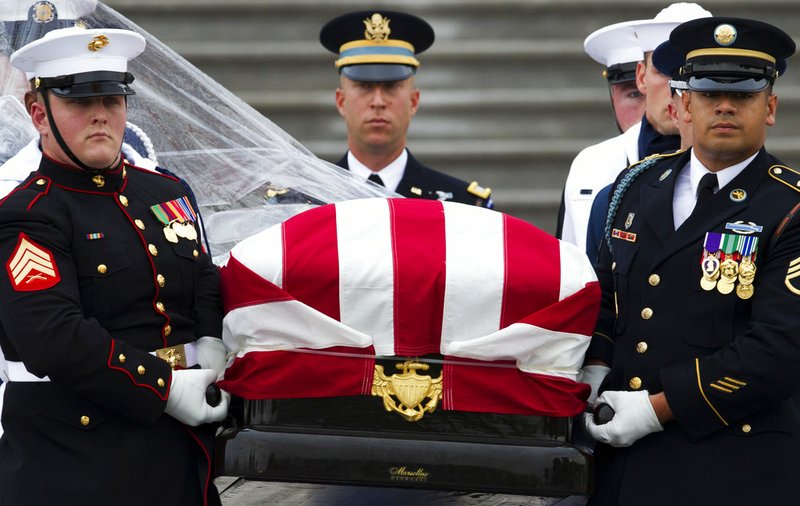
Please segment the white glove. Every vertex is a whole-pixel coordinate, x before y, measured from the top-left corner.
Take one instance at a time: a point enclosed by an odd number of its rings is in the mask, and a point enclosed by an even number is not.
[[[588,432],[596,440],[617,447],[627,447],[648,434],[662,431],[663,427],[657,417],[649,398],[649,394],[647,390],[633,392],[627,391],[606,391],[598,397],[596,404],[608,404],[615,412],[613,418],[606,424],[598,425],[594,423],[592,414],[584,414],[584,423]]]
[[[587,400],[587,403],[590,407],[594,405],[598,394],[598,390],[604,378],[611,370],[608,366],[598,364],[594,365],[587,365],[583,367],[579,373],[577,380],[578,382],[590,384],[591,390],[590,394]]]
[[[172,381],[165,409],[165,413],[189,426],[196,426],[206,423],[221,421],[226,416],[231,395],[223,390],[219,405],[215,407],[210,406],[206,401],[206,388],[217,380],[217,372],[212,369],[184,369],[172,371]]]
[[[217,373],[217,380],[222,379],[226,366],[226,358],[227,350],[222,340],[218,338],[209,336],[205,336],[200,338],[195,342],[197,361],[201,368],[206,369],[214,369]]]

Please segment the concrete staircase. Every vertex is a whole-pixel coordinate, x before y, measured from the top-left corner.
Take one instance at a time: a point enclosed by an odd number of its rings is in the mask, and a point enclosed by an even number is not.
[[[422,57],[417,82],[422,91],[421,108],[411,126],[409,147],[421,161],[446,172],[493,188],[497,209],[520,217],[553,233],[561,190],[573,156],[584,147],[616,134],[601,68],[583,52],[582,39],[597,28],[622,20],[650,18],[670,2],[647,0],[421,0],[390,1],[254,0],[109,0],[105,3],[146,29],[284,129],[320,157],[333,162],[345,152],[345,127],[334,106],[334,90],[338,82],[333,63],[335,58],[318,43],[319,28],[329,19],[346,11],[379,8],[402,10],[422,16],[433,25],[438,40]],[[796,140],[800,127],[800,56],[790,60],[787,75],[775,88],[780,98],[778,124],[770,133],[768,148],[790,165],[800,162],[800,144]],[[776,24],[794,36],[800,36],[800,11],[795,0],[707,0],[700,3],[715,14],[756,18]]]

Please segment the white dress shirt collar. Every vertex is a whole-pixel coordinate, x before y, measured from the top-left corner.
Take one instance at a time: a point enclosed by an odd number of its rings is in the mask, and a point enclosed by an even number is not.
[[[348,151],[347,157],[349,170],[353,173],[365,179],[373,174],[377,174],[381,179],[387,189],[394,192],[397,188],[403,176],[408,158],[408,154],[405,148],[398,157],[385,167],[376,172],[367,167],[356,158],[351,151]]]

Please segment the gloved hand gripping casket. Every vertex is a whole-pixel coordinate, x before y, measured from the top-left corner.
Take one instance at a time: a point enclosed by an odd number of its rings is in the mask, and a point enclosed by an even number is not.
[[[246,399],[352,396],[387,391],[399,397],[398,401],[383,400],[388,411],[391,404],[410,415],[409,396],[440,391],[442,409],[529,415],[574,416],[583,410],[590,387],[576,381],[599,309],[600,289],[589,259],[574,246],[561,242],[522,220],[494,211],[455,203],[412,199],[370,198],[325,205],[299,214],[235,245],[220,277],[226,313],[222,338],[235,356],[219,386]],[[405,374],[388,377],[375,367],[377,357],[420,357],[430,355],[442,357],[442,377],[435,379],[415,373],[421,366],[406,364]]]

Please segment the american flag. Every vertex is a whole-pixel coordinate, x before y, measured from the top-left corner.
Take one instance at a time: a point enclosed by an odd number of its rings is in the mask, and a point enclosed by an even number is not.
[[[572,416],[583,410],[590,387],[575,381],[597,317],[600,291],[592,266],[582,251],[519,219],[491,210],[455,203],[413,199],[372,198],[331,204],[309,210],[247,239],[235,246],[220,276],[225,307],[223,339],[235,356],[219,386],[247,399],[369,395],[376,357],[443,355],[443,409],[530,415]]]

